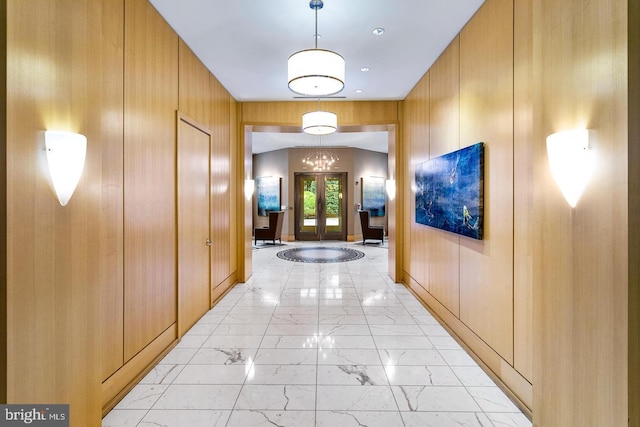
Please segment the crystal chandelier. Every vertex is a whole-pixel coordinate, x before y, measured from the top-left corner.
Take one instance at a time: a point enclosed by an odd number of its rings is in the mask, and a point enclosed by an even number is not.
[[[308,6],[315,11],[315,48],[299,51],[290,56],[288,60],[288,86],[293,92],[305,96],[327,96],[336,94],[343,90],[345,77],[345,62],[343,56],[328,50],[318,49],[317,44],[318,37],[317,24],[317,11],[323,7],[323,0],[311,0]]]

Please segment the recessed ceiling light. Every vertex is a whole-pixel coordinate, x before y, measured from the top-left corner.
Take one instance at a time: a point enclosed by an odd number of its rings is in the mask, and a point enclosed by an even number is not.
[[[361,89],[356,89],[355,92],[356,93],[358,94],[363,93],[363,90]]]
[[[384,28],[378,27],[373,29],[372,32],[374,35],[378,36],[382,35],[385,31]]]
[[[360,69],[362,72],[366,72],[370,71],[370,68],[369,67],[363,67]]]

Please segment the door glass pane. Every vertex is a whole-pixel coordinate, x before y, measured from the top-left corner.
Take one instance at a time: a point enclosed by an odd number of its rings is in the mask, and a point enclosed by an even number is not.
[[[307,232],[316,233],[317,221],[317,213],[316,209],[317,203],[317,185],[315,177],[303,177],[301,189],[302,192],[301,197],[303,201],[303,218],[301,230],[303,232]]]
[[[341,178],[333,177],[328,177],[325,179],[326,221],[326,232],[341,232],[343,228],[342,219],[342,199],[343,195],[342,180]]]

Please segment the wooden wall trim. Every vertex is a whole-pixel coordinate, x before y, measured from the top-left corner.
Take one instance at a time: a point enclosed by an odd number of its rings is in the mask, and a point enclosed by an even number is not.
[[[629,413],[629,426],[640,426],[640,326],[640,252],[640,199],[639,195],[640,185],[640,165],[637,160],[640,156],[640,100],[640,24],[640,2],[633,0],[628,0],[628,40],[629,44],[627,49],[629,69],[628,82],[628,98],[629,102],[628,121],[628,183],[627,198],[629,203],[627,216],[629,221],[628,250],[629,267],[628,278],[628,311],[629,315],[628,324],[628,364],[629,380],[628,391]]]
[[[417,282],[407,274],[404,280],[405,285],[424,306],[472,357],[487,374],[498,384],[529,418],[532,418],[533,398],[533,388],[531,383],[520,374],[480,337],[438,301]]]
[[[398,120],[398,101],[322,101],[321,107],[337,114],[339,126],[352,126],[382,124],[396,124]],[[263,125],[276,124],[280,126],[291,126],[301,128],[302,115],[307,112],[317,110],[318,106],[316,101],[283,101],[279,102],[242,102],[242,122],[254,125]]]
[[[237,283],[236,277],[236,273],[234,272],[222,282],[216,286],[213,286],[211,293],[211,307],[214,307],[228,292],[232,290]]]
[[[177,325],[173,324],[138,353],[113,374],[102,383],[102,416],[106,415],[158,362],[178,343],[177,336]]]
[[[7,31],[0,31],[0,78],[5,84],[0,85],[0,190],[0,235],[0,402],[7,402],[7,306],[8,302],[7,297],[7,179],[7,64]],[[7,1],[1,1],[0,6],[0,28],[7,29]]]

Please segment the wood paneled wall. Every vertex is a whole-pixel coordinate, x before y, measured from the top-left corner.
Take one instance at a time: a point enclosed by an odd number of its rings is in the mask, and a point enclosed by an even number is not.
[[[0,197],[0,366],[7,367],[7,244],[7,201],[6,197]],[[7,85],[3,83],[0,87],[0,135],[8,136],[7,129]],[[0,188],[7,189],[7,138],[0,138]],[[7,31],[0,31],[0,76],[4,77],[5,83],[7,76]],[[7,402],[7,374],[6,369],[0,369],[0,402]],[[0,20],[3,28],[7,28],[7,2],[3,1],[0,5]]]
[[[324,110],[334,112],[338,117],[338,126],[353,125],[366,125],[379,124],[384,125],[397,123],[398,118],[397,101],[322,101],[320,107]],[[242,103],[242,119],[244,123],[256,125],[261,124],[272,124],[280,126],[293,126],[300,127],[303,114],[310,111],[317,111],[318,103],[314,101],[296,101],[294,102],[248,102]]]
[[[122,141],[122,1],[93,1],[55,2],[47,0],[26,2],[16,0],[2,3],[8,14],[5,23],[7,46],[6,101],[11,107],[6,112],[6,142],[1,157],[6,160],[6,193],[2,191],[3,202],[6,206],[6,283],[6,324],[7,345],[6,374],[7,401],[11,403],[69,403],[73,426],[100,426],[100,290],[102,286],[118,286],[120,268],[117,254],[119,243],[113,240],[105,240],[105,236],[119,227],[101,222],[118,214],[121,197],[117,167],[119,155],[117,147]],[[84,134],[88,140],[85,169],[77,189],[67,206],[61,208],[52,190],[46,165],[43,134],[44,130],[68,130]]]
[[[230,241],[229,248],[230,259],[229,270],[233,274],[239,270],[239,261],[237,253],[237,249],[240,243],[236,239],[240,225],[238,221],[234,219],[238,217],[238,206],[237,201],[238,189],[242,184],[237,178],[240,168],[239,159],[235,148],[238,144],[240,139],[239,126],[241,116],[238,111],[239,109],[238,103],[229,96],[230,100],[228,108],[229,114],[229,138],[228,147],[231,159],[233,160],[230,165],[230,171],[229,175],[230,179],[229,191],[232,202],[230,203],[229,236]]]
[[[231,97],[221,84],[210,74],[210,101],[212,106],[210,122],[210,128],[212,132],[211,176],[211,234],[213,242],[211,271],[212,299],[220,296],[235,280],[229,277],[236,270],[231,265],[231,260],[235,258],[235,247],[236,243],[233,230],[237,223],[231,219],[236,218],[232,211],[235,207],[231,196],[236,194],[232,191],[232,185],[236,183],[232,178],[231,162],[232,154],[231,148],[236,145],[231,130],[235,128],[235,121],[230,114]]]
[[[102,33],[109,40],[105,45],[111,51],[111,61],[103,65],[109,84],[104,87],[105,96],[109,97],[109,115],[103,115],[106,137],[102,149],[103,156],[102,163],[102,194],[103,200],[102,215],[100,219],[100,234],[101,254],[105,258],[101,264],[101,273],[103,277],[100,288],[101,319],[100,323],[101,343],[101,379],[107,378],[124,363],[124,315],[113,316],[112,313],[124,313],[124,177],[123,165],[124,146],[123,141],[124,123],[123,109],[124,97],[123,93],[124,79],[123,69],[124,65],[124,3],[120,1],[115,2],[105,1],[106,12],[111,19],[105,21],[110,31]]]
[[[176,341],[176,310],[176,239],[175,212],[176,110],[181,109],[211,127],[217,137],[212,146],[213,222],[219,231],[218,254],[211,259],[219,278],[215,286],[222,292],[235,282],[235,257],[231,251],[235,243],[231,236],[235,185],[229,175],[235,168],[235,155],[230,151],[235,137],[235,102],[146,0],[36,0],[29,2],[10,0],[0,5],[0,19],[7,24],[0,37],[0,46],[7,51],[0,63],[6,72],[0,129],[7,134],[0,146],[2,197],[2,208],[1,258],[2,307],[7,312],[1,323],[6,369],[2,369],[0,393],[11,403],[71,403],[71,426],[101,426],[102,405],[111,405]],[[43,130],[77,131],[88,137],[86,168],[69,205],[61,208],[50,186],[44,151]]]
[[[482,6],[460,34],[460,139],[462,148],[480,141],[485,142],[484,163],[484,240],[460,239],[460,319],[475,332],[509,363],[513,364],[513,153],[513,0],[489,0]]]
[[[409,209],[404,215],[406,221],[404,263],[406,282],[508,388],[525,407],[532,408],[531,367],[527,355],[533,354],[532,323],[526,321],[530,315],[530,279],[514,284],[516,257],[521,255],[526,258],[518,261],[519,268],[526,269],[530,262],[526,252],[515,253],[514,221],[518,214],[514,207],[530,203],[530,192],[522,194],[516,205],[514,187],[526,189],[531,183],[530,176],[516,174],[514,169],[515,143],[514,103],[515,103],[514,0],[488,0],[473,17],[411,92],[403,104],[403,138],[405,146],[405,195]],[[484,240],[478,241],[417,224],[415,220],[415,194],[410,184],[414,182],[416,164],[481,141],[485,143],[484,207],[485,223]],[[517,129],[522,145],[530,141],[531,126]],[[531,30],[525,21],[521,30],[522,43],[526,43],[526,32]],[[517,59],[527,67],[530,50]],[[520,242],[527,244],[527,233],[519,231]],[[523,154],[518,157],[523,168],[528,168]],[[527,101],[526,93],[519,93],[521,103]],[[527,269],[520,276],[531,277],[531,269]],[[514,303],[523,313],[514,314]],[[519,78],[528,78],[526,73],[520,72]]]
[[[124,113],[125,117],[124,150],[124,215],[125,285],[124,356],[126,362],[176,321],[176,227],[175,174],[176,131],[175,112],[178,108],[178,36],[146,0],[126,0],[125,5],[125,32]]]
[[[460,37],[456,37],[429,71],[430,92],[429,101],[430,122],[429,133],[429,157],[433,158],[462,148],[460,142]],[[416,225],[426,236],[425,240],[429,263],[429,277],[420,278],[420,282],[428,284],[429,292],[456,316],[460,317],[460,237],[454,234],[421,225]],[[465,141],[465,146],[469,145],[469,141]]]
[[[403,130],[404,152],[406,158],[404,162],[405,181],[404,194],[409,208],[404,211],[404,259],[403,266],[407,274],[428,292],[428,283],[427,279],[429,263],[423,262],[427,255],[426,248],[426,228],[418,225],[415,220],[415,175],[416,165],[429,159],[429,138],[430,134],[429,107],[430,88],[429,81],[431,72],[427,72],[409,94],[403,104],[403,113],[404,119],[402,125]]]
[[[637,190],[628,179],[631,164],[636,171],[638,157],[630,157],[634,150],[628,124],[637,122],[637,116],[631,114],[627,102],[637,104],[637,92],[629,93],[628,56],[637,57],[628,41],[628,31],[638,32],[627,27],[629,6],[636,3],[625,0],[563,1],[544,0],[534,2],[533,8],[534,178],[534,232],[537,237],[533,253],[535,263],[534,276],[534,419],[537,426],[639,426],[637,416],[633,424],[628,421],[630,407],[637,408],[640,400],[628,400],[629,375],[637,375],[638,360],[628,360],[629,336],[639,325],[629,323],[630,316],[638,316],[629,312],[629,293],[637,292],[629,280],[629,265],[638,265],[638,259],[628,259],[628,249],[638,247],[630,239],[636,232],[629,227],[629,222],[637,223],[637,212],[630,211],[629,198],[637,204]],[[596,170],[577,206],[572,209],[565,201],[549,173],[544,145],[548,134],[576,128],[590,129],[590,146],[596,158]],[[628,94],[636,99],[629,102]]]
[[[535,236],[533,230],[533,213],[536,207],[533,202],[533,188],[534,184],[533,171],[534,158],[533,129],[533,72],[532,67],[533,59],[532,11],[533,0],[514,1],[514,158],[513,162],[514,174],[514,222],[513,226],[514,242],[514,303],[514,367],[523,376],[531,381],[533,377],[533,251]]]
[[[393,131],[389,131],[387,164],[388,174],[388,178],[395,181],[396,189],[396,193],[395,200],[392,199],[387,205],[388,212],[387,217],[388,249],[389,253],[388,258],[388,275],[395,282],[402,282],[403,276],[402,260],[403,258],[403,247],[401,240],[403,234],[404,224],[402,220],[405,207],[404,193],[398,189],[404,188],[404,176],[400,171],[404,168],[399,163],[403,158],[402,146],[398,143],[402,138],[400,126],[393,126]],[[401,108],[398,104],[398,117],[400,120],[400,114]]]
[[[634,213],[640,212],[640,162],[636,161],[640,158],[640,121],[636,119],[640,116],[640,26],[636,24],[640,21],[640,2],[629,1],[628,6],[628,49],[629,60],[628,93],[629,109],[627,117],[629,129],[628,140],[628,188],[627,192],[628,204],[628,245],[629,249],[628,258],[629,262],[628,287],[629,300],[628,305],[628,332],[629,340],[628,358],[629,388],[628,392],[629,412],[629,426],[640,426],[640,329],[640,321],[640,216]]]

